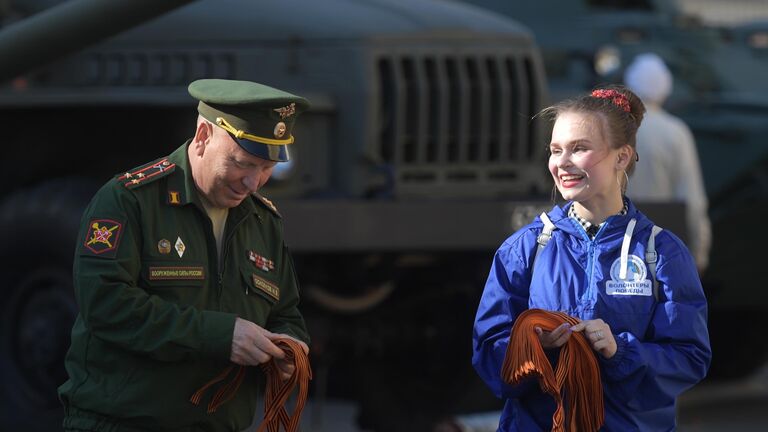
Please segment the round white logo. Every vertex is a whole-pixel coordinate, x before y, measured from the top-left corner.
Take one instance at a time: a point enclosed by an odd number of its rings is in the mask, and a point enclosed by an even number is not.
[[[639,257],[635,255],[629,255],[627,262],[627,271],[626,278],[620,279],[619,275],[621,262],[620,258],[617,258],[614,262],[611,267],[610,273],[612,280],[618,281],[621,280],[633,282],[637,282],[644,281],[647,276],[647,270],[644,261]]]

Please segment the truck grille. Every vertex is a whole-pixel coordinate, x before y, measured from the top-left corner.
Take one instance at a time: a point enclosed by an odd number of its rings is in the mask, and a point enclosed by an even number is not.
[[[382,160],[393,167],[396,189],[403,194],[435,194],[443,187],[453,195],[461,192],[461,187],[471,194],[512,194],[527,193],[541,184],[543,144],[540,140],[537,122],[530,120],[542,107],[542,73],[538,72],[537,65],[530,56],[490,54],[486,56],[426,55],[420,56],[382,55],[377,58],[375,71],[378,88],[378,151]]]

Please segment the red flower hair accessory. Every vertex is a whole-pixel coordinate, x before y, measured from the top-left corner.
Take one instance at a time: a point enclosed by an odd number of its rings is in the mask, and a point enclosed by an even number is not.
[[[610,99],[612,103],[627,113],[631,113],[631,107],[629,102],[627,98],[624,94],[612,89],[596,89],[591,94],[592,97],[606,99]]]

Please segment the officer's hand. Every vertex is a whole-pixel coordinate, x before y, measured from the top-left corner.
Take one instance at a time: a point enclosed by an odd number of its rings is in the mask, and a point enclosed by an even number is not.
[[[609,359],[613,357],[617,350],[617,343],[611,331],[610,326],[601,319],[594,320],[584,320],[570,328],[575,332],[583,332],[586,338],[590,343],[593,349],[601,354],[604,358]]]
[[[563,323],[552,331],[548,332],[539,327],[533,327],[538,336],[543,349],[550,349],[559,348],[567,342],[571,334],[571,326],[567,323]]]
[[[292,376],[295,371],[295,364],[293,360],[289,360],[284,358],[285,359],[275,359],[275,363],[277,367],[280,372],[280,376],[281,380],[287,380]]]
[[[245,366],[252,366],[267,362],[273,358],[282,360],[285,356],[284,352],[271,341],[278,336],[261,327],[251,322],[238,317],[236,320],[233,334],[232,345],[230,360],[237,364]]]
[[[302,348],[305,354],[309,354],[309,349],[308,345],[304,342],[292,336],[287,334],[275,333],[270,333],[270,338],[273,342],[279,340],[277,339],[285,338],[290,339],[298,343]]]
[[[276,364],[281,373],[281,379],[285,380],[289,378],[294,373],[295,369],[295,365],[294,361],[284,358],[280,359],[276,358],[275,361]],[[306,343],[291,336],[286,334],[281,334],[271,333],[270,338],[274,341],[280,338],[287,338],[292,340],[298,343],[302,348],[305,354],[309,354],[309,348]]]

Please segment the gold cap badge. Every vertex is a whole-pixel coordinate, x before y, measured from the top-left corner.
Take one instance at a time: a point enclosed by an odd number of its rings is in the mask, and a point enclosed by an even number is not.
[[[295,114],[295,103],[291,103],[290,105],[283,107],[274,109],[275,112],[279,113],[281,119],[284,119],[291,116],[291,115]]]
[[[274,134],[275,138],[281,138],[285,135],[287,128],[286,129],[286,124],[283,122],[278,122],[275,127],[274,130]]]

